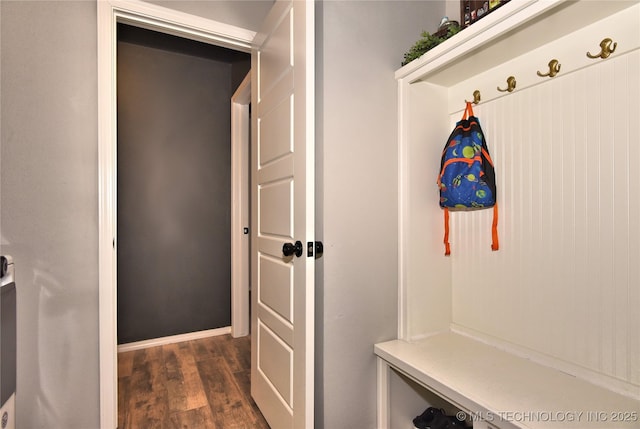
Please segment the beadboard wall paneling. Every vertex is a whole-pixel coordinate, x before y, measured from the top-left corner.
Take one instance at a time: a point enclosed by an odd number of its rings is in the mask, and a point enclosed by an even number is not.
[[[640,219],[640,147],[638,143],[640,51],[636,50],[546,82],[475,107],[496,166],[500,220],[499,227],[500,251],[490,251],[492,210],[452,214],[452,316],[454,324],[576,366],[630,385],[637,392],[640,384]],[[451,116],[452,124],[460,118],[458,112]]]

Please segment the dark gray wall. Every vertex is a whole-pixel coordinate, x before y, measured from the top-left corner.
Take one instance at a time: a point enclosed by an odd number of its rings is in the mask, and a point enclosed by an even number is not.
[[[230,100],[233,90],[231,61],[238,56],[234,53],[225,61],[214,60],[221,49],[140,29],[119,25],[118,53],[118,344],[222,327],[230,325]],[[162,40],[169,40],[163,47]]]

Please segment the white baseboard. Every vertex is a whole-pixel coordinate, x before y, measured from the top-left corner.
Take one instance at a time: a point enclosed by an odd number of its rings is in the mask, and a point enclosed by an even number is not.
[[[205,338],[207,337],[223,335],[231,333],[231,326],[188,333],[152,339],[118,345],[117,349],[119,353],[142,349],[181,342]]]

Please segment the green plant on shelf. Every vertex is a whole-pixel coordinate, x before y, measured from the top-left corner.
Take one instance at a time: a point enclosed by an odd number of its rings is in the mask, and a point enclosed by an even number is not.
[[[421,34],[421,38],[413,45],[409,51],[404,54],[404,60],[402,63],[403,66],[418,58],[428,51],[437,46],[441,43],[459,32],[462,29],[457,25],[448,25],[446,32],[440,31],[434,34],[424,31]]]

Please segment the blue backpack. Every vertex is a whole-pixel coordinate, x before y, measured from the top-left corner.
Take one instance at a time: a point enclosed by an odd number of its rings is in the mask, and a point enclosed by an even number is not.
[[[471,103],[467,102],[463,117],[457,124],[449,137],[442,153],[440,174],[437,181],[440,193],[440,206],[444,209],[445,227],[445,255],[450,255],[449,232],[449,210],[468,210],[481,209],[493,207],[492,243],[491,247],[494,251],[499,249],[497,230],[498,212],[496,198],[496,190],[495,171],[478,118],[474,116]]]

